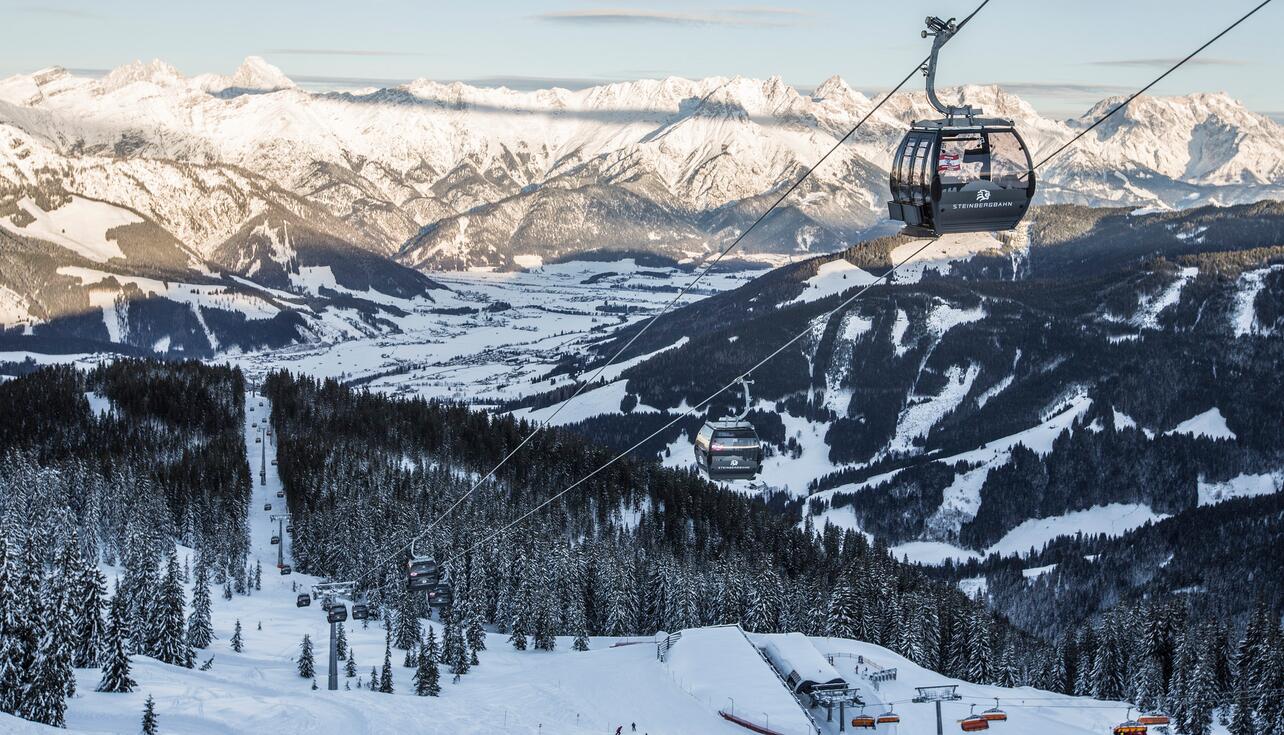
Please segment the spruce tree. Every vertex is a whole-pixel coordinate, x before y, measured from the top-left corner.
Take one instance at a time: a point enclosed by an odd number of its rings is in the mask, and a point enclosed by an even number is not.
[[[395,647],[410,652],[417,648],[421,637],[421,630],[417,611],[415,605],[415,597],[407,591],[400,596],[396,613],[395,628]]]
[[[109,607],[109,622],[106,633],[105,646],[102,657],[102,678],[97,688],[98,692],[109,692],[126,693],[132,691],[135,683],[130,676],[130,661],[125,642],[126,623],[125,619],[125,606],[118,590],[113,603]]]
[[[73,666],[80,668],[94,667],[99,665],[101,652],[105,644],[106,634],[106,624],[103,613],[107,590],[106,576],[96,567],[85,563],[79,576],[79,590],[81,597],[75,615],[75,623],[78,628],[75,651],[73,655]]]
[[[156,735],[158,732],[158,719],[155,710],[154,698],[149,694],[146,700],[142,720],[142,735]]]
[[[297,660],[297,667],[298,675],[303,678],[311,678],[315,675],[313,645],[309,635],[305,634],[302,639],[300,646],[300,654]]]
[[[357,673],[357,665],[355,661],[355,652],[350,646],[345,663],[344,670],[346,678],[354,678]]]
[[[348,656],[348,643],[343,623],[338,623],[336,637],[336,655],[338,660],[345,660]]]
[[[192,603],[192,612],[188,619],[188,644],[192,647],[198,649],[205,649],[211,644],[214,637],[211,620],[211,610],[212,604],[210,594],[208,565],[198,559],[195,575]]]
[[[381,684],[377,667],[372,666],[368,687],[370,691],[377,691],[381,688]]]
[[[241,624],[238,617],[235,622],[234,631],[233,635],[230,640],[230,644],[233,651],[239,653],[243,651],[243,641]]]
[[[430,654],[428,644],[423,644],[420,649],[415,677],[415,693],[419,696],[438,696],[440,692],[440,672],[434,655]],[[429,633],[430,638],[432,634],[431,627]]]
[[[153,607],[151,633],[147,648],[153,657],[167,664],[192,667],[194,656],[187,640],[184,623],[184,593],[179,577],[180,572],[176,552],[171,548],[167,561],[166,570],[158,593],[151,598]]]
[[[391,656],[391,638],[386,636],[385,655],[383,666],[379,679],[379,691],[382,693],[392,694],[394,692]]]

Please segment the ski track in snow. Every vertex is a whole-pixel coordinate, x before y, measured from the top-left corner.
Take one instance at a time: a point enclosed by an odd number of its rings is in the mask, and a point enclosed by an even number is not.
[[[1256,318],[1255,300],[1265,285],[1265,279],[1269,274],[1284,269],[1284,265],[1276,264],[1265,268],[1244,272],[1240,277],[1230,321],[1236,338],[1261,333],[1261,328]]]

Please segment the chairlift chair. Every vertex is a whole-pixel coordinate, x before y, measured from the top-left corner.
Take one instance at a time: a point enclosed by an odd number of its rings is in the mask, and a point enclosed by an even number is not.
[[[852,728],[873,729],[876,727],[876,719],[871,715],[865,714],[862,706],[861,713],[852,718],[851,722]]]
[[[974,710],[975,705],[973,705],[971,713],[959,722],[963,732],[972,732],[981,731],[989,729],[989,721],[982,716],[975,713]]]
[[[984,710],[981,714],[982,717],[988,721],[994,722],[997,721],[1006,721],[1008,718],[1006,712],[999,707],[999,701],[996,697],[994,707]]]
[[[927,96],[933,107],[945,116],[941,119],[914,122],[895,153],[891,170],[889,216],[906,224],[902,234],[919,237],[936,237],[944,233],[1001,231],[1014,229],[1027,212],[1035,192],[1035,176],[1029,151],[1011,120],[979,117],[983,111],[970,105],[956,106],[946,105],[937,97],[934,85],[939,50],[959,30],[955,22],[929,16],[923,37],[934,36],[931,54],[925,68]]]
[[[878,724],[895,724],[899,723],[901,719],[899,715],[894,712],[894,707],[890,705],[887,711],[878,716],[877,721]]]
[[[1155,712],[1147,714],[1143,714],[1136,719],[1139,724],[1150,726],[1166,726],[1170,724],[1170,718],[1165,714],[1161,712]]]
[[[759,437],[753,425],[745,419],[750,409],[749,381],[742,379],[738,381],[743,386],[745,404],[742,412],[731,419],[717,420],[707,420],[696,436],[694,451],[697,467],[707,478],[713,481],[743,479],[753,479],[760,472],[764,454]]]
[[[1139,721],[1131,718],[1131,708],[1129,708],[1125,720],[1113,728],[1113,735],[1145,735],[1148,731],[1148,726]]]

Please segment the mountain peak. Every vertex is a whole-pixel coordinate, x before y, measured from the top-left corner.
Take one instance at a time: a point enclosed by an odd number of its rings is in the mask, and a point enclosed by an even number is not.
[[[298,86],[277,67],[269,63],[263,57],[252,55],[246,57],[242,63],[229,79],[229,87],[239,89],[259,91],[273,91],[294,88]]]
[[[160,59],[154,59],[146,64],[139,59],[115,68],[104,77],[100,83],[104,90],[115,90],[136,82],[147,82],[161,86],[172,86],[183,82],[183,76],[175,67]]]

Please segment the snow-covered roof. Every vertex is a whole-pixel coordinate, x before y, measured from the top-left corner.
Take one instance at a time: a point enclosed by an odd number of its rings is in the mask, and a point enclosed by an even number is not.
[[[837,671],[803,634],[794,632],[782,634],[765,634],[757,636],[758,641],[771,663],[796,691],[809,691],[817,686],[835,684],[845,685],[846,682]]]

